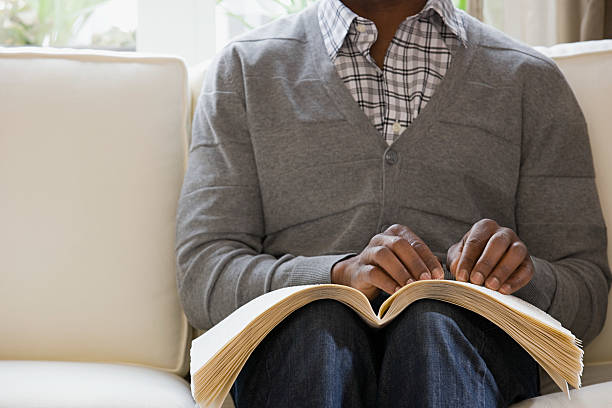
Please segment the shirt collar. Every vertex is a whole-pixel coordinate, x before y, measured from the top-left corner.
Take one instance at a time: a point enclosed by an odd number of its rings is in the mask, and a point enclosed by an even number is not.
[[[334,60],[348,33],[352,23],[357,18],[365,20],[356,14],[346,6],[339,0],[321,0],[318,9],[318,13],[319,23],[326,49],[332,60]],[[422,15],[430,10],[435,11],[441,18],[443,22],[454,35],[460,40],[463,45],[467,43],[467,38],[460,14],[455,8],[451,0],[428,0],[425,6],[419,15]]]

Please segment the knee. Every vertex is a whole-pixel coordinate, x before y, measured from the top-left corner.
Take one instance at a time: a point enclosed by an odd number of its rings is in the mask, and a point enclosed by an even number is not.
[[[306,305],[291,314],[273,330],[266,337],[249,358],[238,379],[234,392],[253,400],[252,395],[263,395],[257,404],[250,406],[287,406],[289,401],[308,401],[308,406],[357,406],[362,404],[353,403],[352,398],[361,399],[357,394],[375,395],[375,383],[364,380],[371,377],[374,369],[369,328],[350,308],[339,302],[330,300],[319,300]],[[275,384],[274,392],[260,393]],[[283,401],[276,404],[269,401]]]
[[[412,304],[389,325],[387,337],[391,336],[391,343],[396,339],[404,344],[407,338],[417,342],[421,342],[427,344],[440,344],[440,338],[450,333],[461,331],[462,327],[469,323],[471,312],[458,306],[446,302],[428,299],[423,299]]]
[[[399,316],[400,320],[412,322],[414,324],[418,326],[431,322],[443,322],[448,321],[449,317],[452,320],[458,318],[462,313],[463,308],[446,302],[430,299],[422,299],[415,302],[406,308],[403,313]]]
[[[301,336],[314,336],[325,333],[332,333],[335,337],[352,331],[354,326],[360,326],[363,324],[356,315],[356,313],[347,306],[339,302],[332,300],[320,300],[310,303],[292,313],[282,324],[295,331]]]
[[[350,348],[354,344],[366,341],[369,328],[352,309],[342,303],[332,300],[319,300],[308,304],[295,311],[276,327],[273,333],[274,337],[290,339],[293,344],[307,343],[311,348],[331,341],[338,346],[346,346]]]
[[[257,350],[257,355],[261,355],[265,359],[268,366],[285,365],[313,371],[347,365],[361,365],[366,364],[371,353],[372,341],[367,325],[349,308],[343,304],[332,300],[320,300],[308,304],[294,312],[282,322],[266,337]],[[313,359],[316,354],[317,358]]]

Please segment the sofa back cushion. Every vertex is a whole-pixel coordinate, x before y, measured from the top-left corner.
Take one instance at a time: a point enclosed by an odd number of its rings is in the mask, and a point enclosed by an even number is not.
[[[189,99],[186,67],[181,59],[106,52],[30,49],[0,49],[0,308],[2,316],[0,328],[0,359],[118,362],[149,366],[176,373],[186,373],[186,353],[190,331],[177,297],[174,253],[176,208],[186,161],[186,144],[189,126]]]

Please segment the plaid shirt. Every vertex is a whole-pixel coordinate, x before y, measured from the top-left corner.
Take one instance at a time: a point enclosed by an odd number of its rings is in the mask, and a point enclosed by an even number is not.
[[[382,134],[389,145],[412,123],[431,98],[437,86],[444,77],[451,62],[451,50],[460,45],[465,46],[466,36],[461,14],[456,11],[451,0],[428,0],[421,12],[404,20],[399,27],[386,54],[382,71],[368,52],[377,39],[377,28],[373,22],[357,15],[339,0],[321,0],[318,10],[319,22],[326,49],[340,76],[356,101],[378,131]]]

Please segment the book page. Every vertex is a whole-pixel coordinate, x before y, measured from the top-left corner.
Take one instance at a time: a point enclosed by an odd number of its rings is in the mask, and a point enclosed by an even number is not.
[[[220,349],[243,330],[250,323],[258,316],[276,304],[292,295],[312,286],[310,285],[283,288],[267,293],[252,300],[232,313],[201,336],[193,340],[191,348],[191,358],[190,371],[191,375],[205,363],[211,359],[214,355]]]
[[[235,311],[202,335],[192,341],[190,370],[191,376],[204,364],[210,360],[214,355],[239,334],[259,316],[292,297],[303,296],[307,298],[306,303],[319,299],[334,299],[346,304],[362,316],[365,321],[372,325],[376,325],[378,321],[365,295],[353,288],[345,286],[330,284],[318,284],[316,285],[305,285],[282,288],[262,295],[250,301]]]
[[[432,280],[428,281],[417,281],[405,286],[386,300],[380,308],[379,313],[381,319],[389,308],[398,297],[410,295],[407,293],[416,290],[421,286],[428,286],[438,294],[443,296],[445,292],[456,290],[459,286],[462,289],[480,293],[492,299],[533,319],[541,322],[551,327],[566,333],[571,334],[568,330],[563,327],[561,323],[545,312],[529,303],[512,295],[505,295],[485,287],[470,283],[451,280]]]
[[[565,329],[560,322],[545,312],[531,304],[513,295],[505,295],[496,291],[480,286],[465,282],[451,281],[445,281],[455,285],[459,285],[467,288],[471,290],[477,291],[485,295],[493,298],[499,302],[517,311],[556,329],[560,330],[569,334],[569,330]]]

